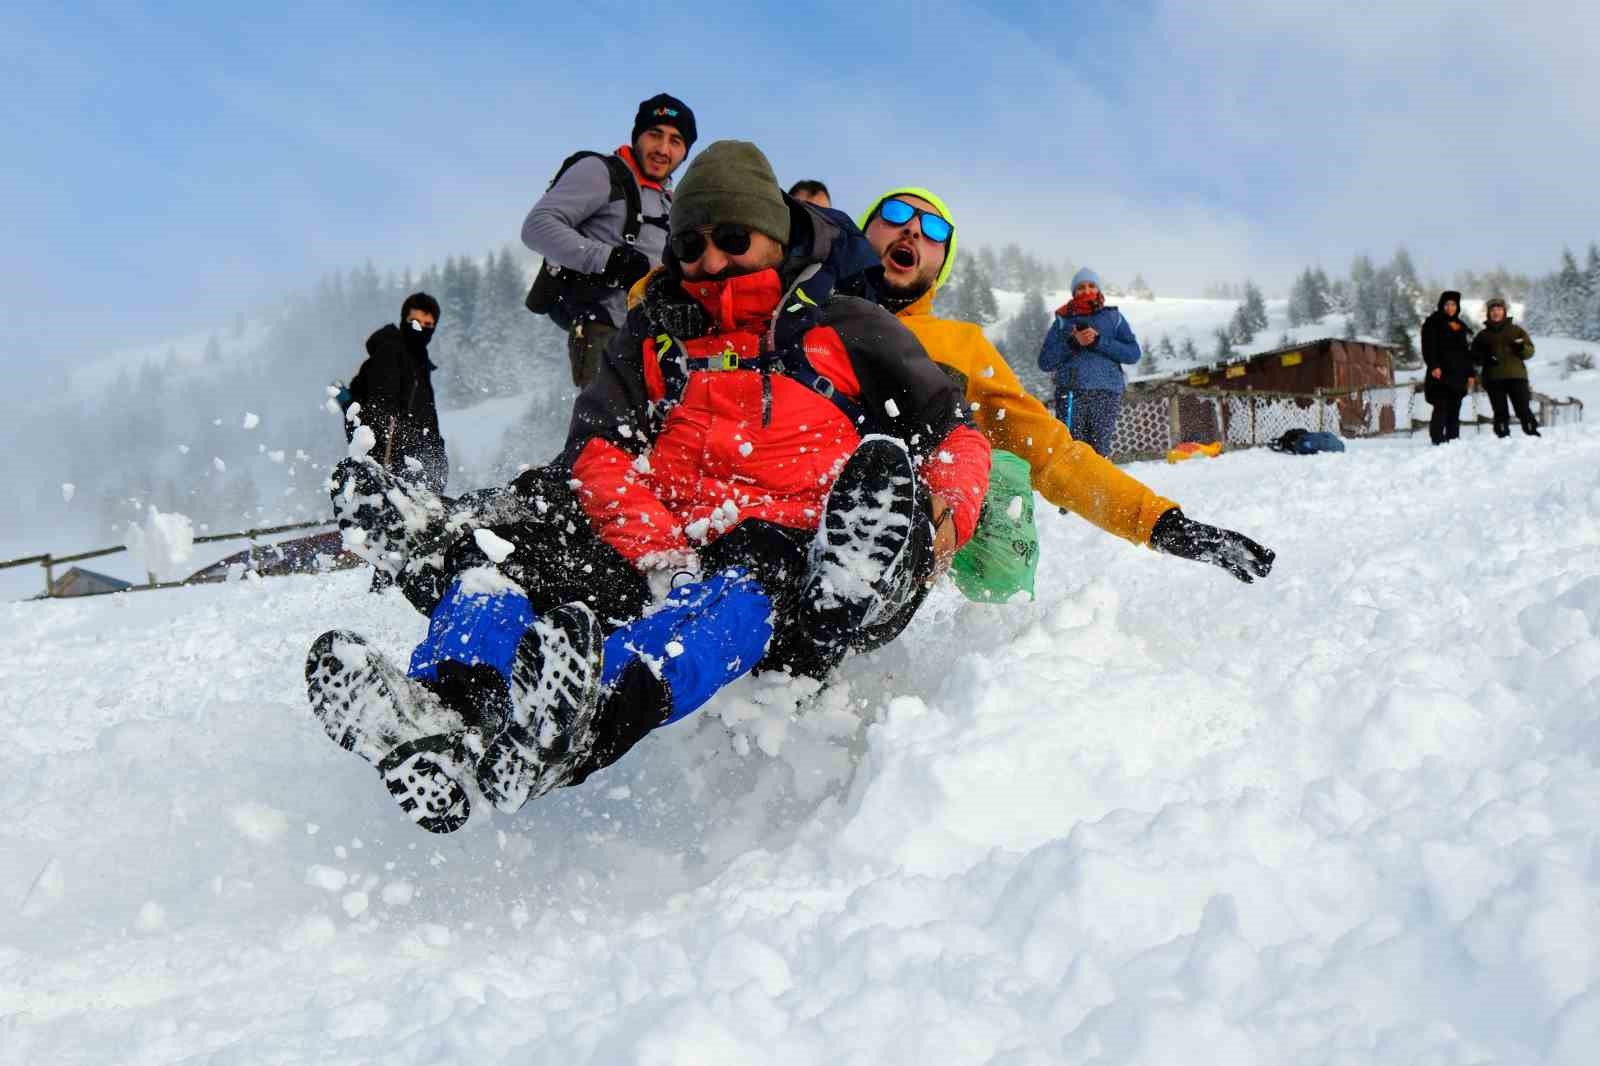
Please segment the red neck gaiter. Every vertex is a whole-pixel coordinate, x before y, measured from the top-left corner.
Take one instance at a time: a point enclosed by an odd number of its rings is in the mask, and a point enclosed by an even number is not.
[[[760,332],[764,331],[782,296],[782,287],[776,269],[768,268],[754,273],[713,280],[681,280],[681,288],[713,316],[718,332],[728,333],[742,330]]]
[[[1083,316],[1090,316],[1105,306],[1104,293],[1096,292],[1091,296],[1086,294],[1073,297],[1070,301],[1057,310],[1057,314],[1064,317]]]

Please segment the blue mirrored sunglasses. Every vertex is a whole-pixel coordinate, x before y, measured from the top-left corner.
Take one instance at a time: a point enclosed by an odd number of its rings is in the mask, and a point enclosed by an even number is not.
[[[908,203],[897,198],[893,198],[883,201],[878,210],[878,215],[891,225],[904,225],[914,217],[918,217],[922,234],[935,243],[943,243],[949,240],[953,231],[953,225],[946,219],[931,211],[919,210]]]

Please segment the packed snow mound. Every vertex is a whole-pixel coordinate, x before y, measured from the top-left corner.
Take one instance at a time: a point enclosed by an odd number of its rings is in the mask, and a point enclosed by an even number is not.
[[[1600,428],[1592,423],[1504,441],[1475,433],[1444,449],[1406,438],[1353,442],[1342,456],[1225,453],[1211,462],[1129,468],[1196,518],[1241,529],[1279,552],[1271,579],[1245,587],[1212,568],[1147,553],[1042,506],[1037,603],[975,606],[942,586],[900,643],[849,664],[829,688],[750,678],[577,789],[558,790],[511,818],[480,811],[461,833],[433,838],[406,822],[369,766],[330,744],[306,710],[302,658],[318,633],[348,626],[399,658],[425,629],[398,594],[366,595],[363,572],[0,608],[0,801],[0,1059],[7,1062],[674,1063],[1104,1063],[1229,1062],[1590,1062],[1600,1023],[1600,770]]]

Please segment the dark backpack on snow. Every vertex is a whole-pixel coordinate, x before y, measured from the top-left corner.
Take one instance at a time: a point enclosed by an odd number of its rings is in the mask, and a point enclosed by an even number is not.
[[[1345,452],[1344,442],[1334,433],[1322,431],[1308,431],[1297,427],[1287,431],[1268,445],[1272,450],[1288,454],[1312,454],[1324,452]]]
[[[559,267],[544,260],[523,303],[531,313],[549,316],[562,330],[570,330],[574,323],[605,317],[601,304],[614,289],[606,284],[601,274],[587,274]],[[608,202],[624,201],[623,241],[626,245],[633,246],[645,222],[665,226],[665,217],[643,215],[639,186],[628,164],[617,155],[585,150],[574,153],[565,159],[547,186],[547,192],[579,161],[590,157],[602,159],[607,168],[611,184]]]

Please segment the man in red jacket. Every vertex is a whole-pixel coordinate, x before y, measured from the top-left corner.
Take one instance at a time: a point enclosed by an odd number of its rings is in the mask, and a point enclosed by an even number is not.
[[[450,513],[420,493],[402,494],[373,466],[347,461],[335,475],[336,492],[374,559],[397,570],[412,602],[430,606],[431,625],[405,676],[350,632],[326,633],[312,649],[306,671],[313,710],[331,737],[377,765],[403,809],[425,829],[451,831],[468,817],[468,781],[505,812],[614,761],[652,729],[686,716],[732,680],[758,667],[822,676],[869,633],[915,607],[933,574],[972,533],[988,483],[989,445],[966,421],[961,392],[894,317],[872,303],[831,293],[837,246],[851,236],[824,212],[784,197],[763,154],[751,143],[721,142],[705,150],[686,173],[673,204],[665,272],[653,279],[578,400],[563,460]]]

